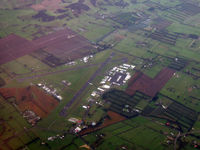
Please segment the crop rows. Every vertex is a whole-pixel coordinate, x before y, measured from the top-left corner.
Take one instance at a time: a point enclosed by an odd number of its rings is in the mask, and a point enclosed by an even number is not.
[[[177,59],[172,61],[169,65],[168,67],[175,70],[179,71],[183,69],[187,64],[187,60],[181,58],[177,58]]]
[[[137,112],[133,111],[132,112],[132,107],[133,108],[137,105],[140,100],[144,99],[148,99],[149,97],[140,92],[136,92],[133,96],[131,96],[124,92],[119,90],[114,89],[110,91],[109,91],[104,94],[103,94],[102,98],[110,102],[111,103],[110,110],[120,114],[126,117],[132,117],[138,114]],[[125,108],[126,108],[126,105],[130,111],[129,112],[125,111],[122,110]]]
[[[176,34],[172,34],[165,31],[156,31],[154,32],[149,36],[153,39],[167,44],[174,45],[176,44],[176,39],[177,41],[178,35]]]
[[[190,130],[196,120],[198,115],[197,112],[191,109],[186,107],[183,105],[176,102],[173,102],[166,110],[164,113],[164,115],[168,117],[178,123],[178,124],[181,128],[182,130],[186,129],[184,130]]]

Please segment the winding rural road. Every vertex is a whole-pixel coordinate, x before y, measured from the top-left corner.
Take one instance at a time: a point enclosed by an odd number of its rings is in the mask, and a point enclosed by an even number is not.
[[[176,145],[177,145],[177,141],[179,138],[188,134],[199,133],[200,133],[200,130],[196,130],[198,131],[192,131],[184,133],[181,134],[180,132],[178,133],[174,141],[174,150],[177,150]]]

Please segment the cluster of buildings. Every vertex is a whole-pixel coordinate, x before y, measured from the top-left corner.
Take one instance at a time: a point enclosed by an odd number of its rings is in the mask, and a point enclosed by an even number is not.
[[[77,64],[77,62],[73,61],[70,62],[65,64],[67,66],[72,66]]]
[[[96,101],[95,99],[97,98],[106,91],[110,89],[111,87],[115,86],[119,86],[125,84],[131,77],[131,75],[129,71],[133,70],[135,67],[134,65],[124,64],[117,66],[112,68],[107,74],[100,82],[98,87],[96,87],[96,90],[92,91],[91,96],[88,101],[89,102],[94,102],[99,105],[103,105],[102,101]],[[88,127],[83,123],[83,121],[76,118],[69,118],[68,121],[74,123],[72,124],[77,124],[70,130],[74,133],[78,133],[82,130]],[[88,105],[83,105],[82,108],[88,110],[86,109],[90,109],[90,104]],[[97,123],[93,121],[92,123],[91,121],[91,126],[95,126],[96,124]],[[94,84],[89,82],[90,85],[94,85],[95,86]]]
[[[83,125],[83,121],[79,119],[72,117],[68,119],[68,121],[74,123],[72,124],[76,124],[76,127],[75,125],[72,129],[71,127],[71,132],[75,133],[79,133],[82,129],[84,129],[88,127],[85,125]]]
[[[114,86],[119,86],[124,84],[131,78],[131,74],[130,74],[129,70],[136,68],[135,67],[134,65],[126,64],[122,64],[122,65],[115,67],[112,68],[105,77],[101,80],[100,85],[101,86],[97,87],[97,91],[93,91],[91,95],[91,96],[96,97],[98,97],[100,94],[109,89],[113,86],[116,85]]]
[[[68,119],[68,121],[73,123],[74,124],[76,125],[72,127],[71,130],[72,133],[78,133],[82,131],[84,129],[88,128],[88,126],[84,124],[84,122],[82,120],[72,117]],[[91,124],[92,126],[96,126],[96,122],[93,121]]]
[[[89,55],[89,56],[84,57],[79,61],[86,63],[88,62],[90,58],[93,58],[93,55]]]
[[[57,134],[56,136],[51,136],[46,139],[49,141],[53,141],[57,139],[64,139],[64,137],[66,136],[62,135]]]
[[[60,101],[63,99],[62,96],[57,94],[56,92],[57,90],[56,89],[52,89],[48,87],[44,84],[40,83],[38,83],[37,86],[43,89],[46,93],[50,94],[55,98]]]
[[[28,122],[29,123],[33,126],[38,122],[41,118],[34,113],[34,112],[30,110],[27,110],[23,112],[23,116]]]
[[[62,83],[66,86],[70,86],[71,84],[72,83],[65,80],[62,80]]]
[[[82,62],[86,63],[90,60],[89,59],[93,58],[93,55],[89,55],[89,56],[84,57],[81,59],[79,60]],[[77,64],[77,62],[76,61],[72,61],[65,64],[67,66],[73,66]]]

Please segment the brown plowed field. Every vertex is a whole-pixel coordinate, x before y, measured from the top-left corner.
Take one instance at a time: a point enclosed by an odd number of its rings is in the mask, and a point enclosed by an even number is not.
[[[35,4],[30,7],[37,11],[42,10],[50,10],[54,11],[63,7],[61,7],[62,1],[60,0],[44,0],[39,4]]]
[[[37,47],[44,48],[44,51],[48,52],[48,53],[61,60],[61,62],[66,62],[71,61],[76,59],[81,58],[90,54],[93,48],[89,41],[85,38],[81,36],[69,29],[63,29],[65,30],[61,30],[42,37],[32,42],[34,42],[39,46]],[[47,60],[50,61],[52,60]]]
[[[95,131],[103,128],[116,123],[124,120],[126,119],[128,119],[122,116],[117,113],[110,111],[108,111],[107,115],[111,118],[106,118],[103,123],[99,126],[93,128],[93,127],[88,128],[84,130],[83,130],[78,134],[83,135],[84,135]]]
[[[60,30],[41,37],[36,40],[32,41],[29,41],[19,36],[12,34],[4,38],[0,39],[0,65],[8,62],[25,55],[29,54],[34,51],[43,49],[43,50],[47,52],[54,57],[60,61],[62,63],[55,64],[53,59],[51,60],[47,59],[41,61],[47,61],[52,62],[55,66],[64,63],[80,58],[81,58],[90,54],[93,47],[89,41],[85,38],[79,35],[68,28],[62,30]]]
[[[44,48],[45,46],[45,51],[49,52],[50,53],[59,58],[64,56],[66,57],[70,57],[70,56],[75,54],[75,52],[77,56],[81,54],[79,53],[86,53],[89,47],[89,51],[92,48],[91,45],[87,39],[81,36],[69,29],[63,29],[65,30],[61,30],[42,37],[34,41],[40,48]],[[86,50],[82,52],[80,50]]]
[[[8,99],[12,97],[15,97],[15,102],[18,107],[22,112],[26,110],[31,110],[35,112],[38,116],[43,117],[47,116],[58,104],[58,101],[51,96],[47,95],[45,92],[38,88],[34,86],[30,86],[32,87],[22,88],[0,88],[0,94],[6,99]]]
[[[27,40],[19,36],[12,34],[4,38],[0,39],[0,65],[15,59],[17,58],[25,55],[28,54],[37,49],[33,42]]]
[[[136,91],[138,91],[142,92],[147,95],[153,97],[155,96],[157,92],[159,92],[173,75],[175,72],[175,70],[169,68],[165,68],[161,70],[153,79],[144,74],[140,72],[135,73],[135,74],[130,80],[128,84],[128,89],[127,87],[126,91],[129,95],[133,95]]]

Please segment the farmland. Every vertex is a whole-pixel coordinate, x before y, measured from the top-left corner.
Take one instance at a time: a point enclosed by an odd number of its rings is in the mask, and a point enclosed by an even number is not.
[[[19,89],[21,88],[16,89],[8,88],[2,88],[0,92],[1,92],[1,94],[5,99],[9,101],[9,100],[9,99],[13,98],[13,100],[10,100],[13,103],[15,103],[16,106],[17,104],[19,108],[22,112],[26,110],[33,110],[38,116],[43,117],[47,116],[50,112],[58,103],[58,101],[49,96],[46,95],[36,87],[29,87]],[[35,95],[35,99],[34,97]]]
[[[138,72],[134,75],[130,81],[129,85],[126,92],[130,95],[134,94],[137,91],[143,92],[145,94],[149,96],[154,97],[156,93],[160,91],[162,88],[172,76],[175,71],[171,69],[165,68],[164,68],[152,79],[145,75],[140,72]]]
[[[77,150],[81,149],[96,150],[113,150],[117,149],[130,150],[179,150],[200,149],[200,143],[200,20],[200,0],[187,1],[183,0],[97,0],[2,0],[0,4],[0,150]]]

